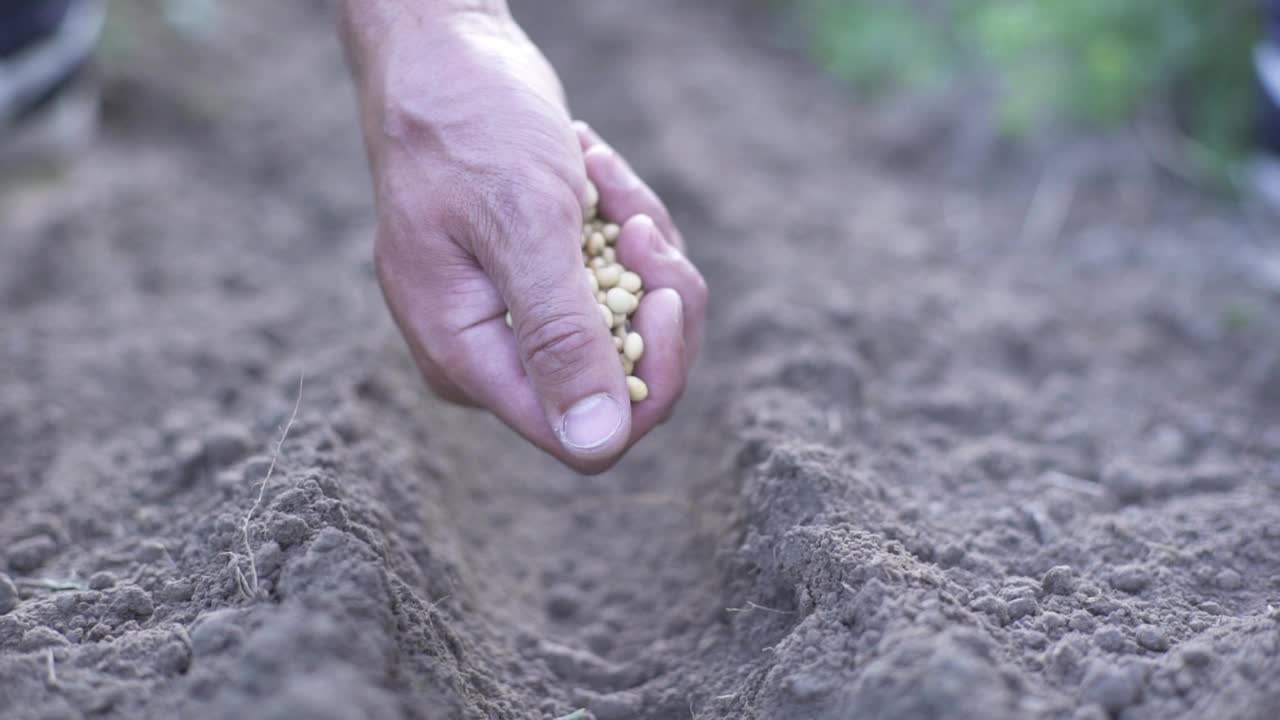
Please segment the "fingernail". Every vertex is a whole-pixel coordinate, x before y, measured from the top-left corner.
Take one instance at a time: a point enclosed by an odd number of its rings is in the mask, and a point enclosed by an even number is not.
[[[560,434],[561,440],[568,449],[578,451],[591,450],[602,446],[615,436],[623,424],[624,414],[622,406],[607,394],[598,394],[579,401],[566,413],[561,423]]]
[[[631,169],[625,161],[611,148],[603,146],[598,146],[591,149],[588,154],[602,157],[602,163],[599,180],[604,184],[616,190],[629,190],[641,185],[640,179]]]

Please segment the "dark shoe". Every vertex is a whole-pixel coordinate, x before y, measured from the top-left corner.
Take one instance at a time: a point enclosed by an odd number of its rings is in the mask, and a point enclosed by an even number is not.
[[[105,0],[74,0],[64,4],[52,27],[31,26],[46,31],[28,38],[5,37],[5,54],[0,57],[0,169],[33,163],[55,164],[68,159],[91,142],[96,125],[98,103],[96,84],[86,68],[97,43],[105,16]],[[0,22],[7,22],[6,13],[12,9],[5,5],[0,11]]]

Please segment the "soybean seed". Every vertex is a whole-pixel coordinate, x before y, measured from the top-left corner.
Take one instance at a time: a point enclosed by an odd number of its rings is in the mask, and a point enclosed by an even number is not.
[[[621,278],[622,271],[619,266],[612,264],[607,264],[602,267],[596,268],[596,273],[599,284],[601,288],[607,290],[616,286]]]
[[[627,375],[626,380],[631,402],[640,402],[647,398],[649,393],[648,388],[644,381],[639,378],[632,375]]]
[[[625,271],[620,276],[618,286],[634,294],[642,289],[643,283],[639,275],[630,271]]]
[[[635,364],[633,360],[624,357],[622,360],[623,369],[625,374],[630,375],[634,370]]]
[[[513,328],[513,319],[509,310],[505,314],[505,322],[508,328]]]
[[[606,240],[610,243],[616,242],[620,234],[620,227],[616,224],[612,223],[603,224],[602,232]]]
[[[607,249],[606,242],[603,234],[599,232],[593,232],[587,239],[586,247],[589,254],[596,256],[601,255],[603,251]]]
[[[607,327],[612,328],[615,322],[615,318],[613,313],[610,308],[603,304],[597,305],[600,309],[601,315]]]
[[[609,307],[615,314],[628,315],[635,311],[638,302],[633,294],[619,287],[614,287],[607,291],[606,297],[606,301]]]
[[[626,358],[634,362],[639,360],[643,354],[644,350],[644,344],[643,339],[638,333],[630,332],[626,336],[621,349]]]

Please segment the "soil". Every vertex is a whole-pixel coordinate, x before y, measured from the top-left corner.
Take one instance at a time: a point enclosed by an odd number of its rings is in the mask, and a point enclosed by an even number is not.
[[[8,188],[0,212],[0,718],[574,718],[658,720],[904,718],[1275,718],[1280,708],[1280,300],[1275,232],[1155,171],[1130,136],[1013,152],[960,102],[873,110],[786,50],[746,2],[515,2],[515,10],[561,71],[576,112],[618,145],[668,200],[714,293],[707,350],[676,416],[604,477],[579,477],[528,447],[490,417],[429,398],[385,312],[370,269],[371,203],[350,91],[325,3],[225,3],[221,30],[197,41],[145,26],[106,57],[103,138],[65,177]],[[258,506],[254,502],[296,401],[299,408]]]

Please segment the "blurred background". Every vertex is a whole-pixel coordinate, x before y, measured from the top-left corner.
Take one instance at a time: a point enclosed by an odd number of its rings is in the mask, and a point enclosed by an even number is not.
[[[910,0],[896,4],[871,0],[798,0],[769,3],[796,41],[836,75],[870,99],[907,95],[959,101],[976,96],[992,111],[1000,132],[1011,138],[1042,141],[1070,130],[1134,130],[1162,164],[1192,180],[1225,189],[1242,181],[1239,172],[1261,132],[1260,84],[1254,70],[1255,51],[1264,35],[1265,13],[1276,11],[1255,0],[1228,0],[1208,3],[1197,0],[1055,0],[1028,3],[1017,0]]]
[[[1161,168],[1208,190],[1230,193],[1258,190],[1258,144],[1280,145],[1276,116],[1280,101],[1263,102],[1265,81],[1259,74],[1268,41],[1267,27],[1280,27],[1280,11],[1272,0],[1227,0],[1211,3],[1194,0],[1054,0],[1032,3],[1015,0],[757,0],[759,20],[775,25],[778,44],[820,63],[862,99],[885,105],[909,103],[914,114],[945,114],[952,123],[968,115],[999,139],[1025,145],[1059,143],[1074,133],[1128,133]],[[95,72],[106,81],[107,112],[133,113],[138,70],[155,73],[156,47],[205,43],[225,30],[228,13],[224,0],[116,0],[109,4],[102,27]],[[22,80],[17,69],[25,34],[33,45],[50,33],[68,33],[49,19],[70,11],[71,21],[93,2],[58,0],[13,0],[0,21],[10,26],[0,38],[8,70],[0,84],[0,118],[7,118],[11,167],[18,125],[52,124],[50,117],[37,118],[29,105],[47,104],[66,79],[50,76],[17,95],[10,86]],[[219,101],[213,88],[198,88],[184,99],[189,119],[199,122],[214,119]],[[72,42],[61,58],[51,59],[53,75],[71,71],[88,53],[83,43]],[[60,118],[63,148],[83,129],[66,117]],[[730,3],[735,14],[753,3]],[[26,13],[46,21],[16,20]],[[137,62],[140,53],[152,62]]]

